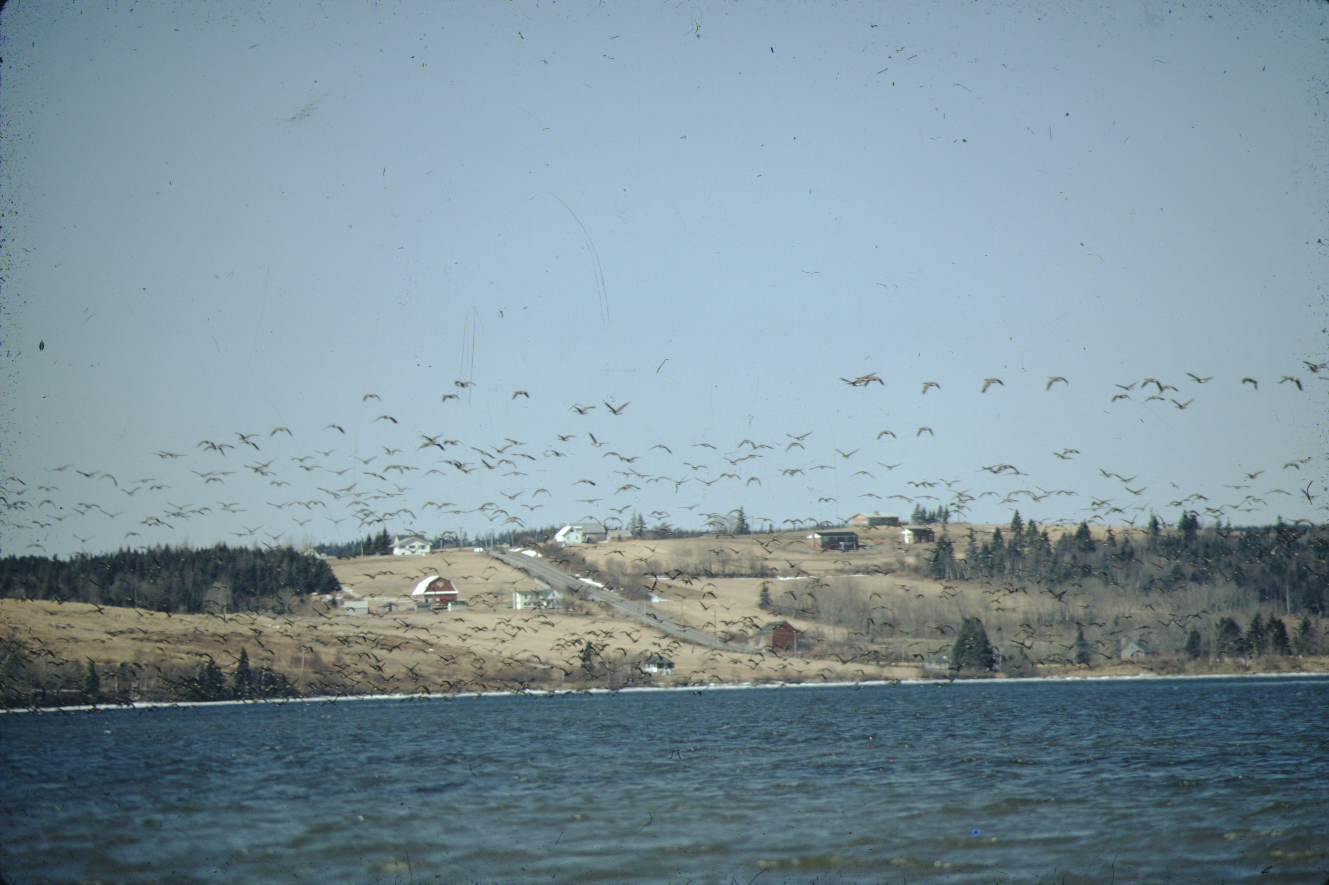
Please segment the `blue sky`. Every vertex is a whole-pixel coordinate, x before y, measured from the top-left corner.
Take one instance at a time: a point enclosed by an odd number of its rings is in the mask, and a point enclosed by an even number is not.
[[[1111,521],[1175,520],[1184,505],[1238,524],[1323,518],[1326,486],[1326,347],[1328,4],[1301,2],[1253,11],[1243,5],[843,4],[230,4],[113,3],[67,7],[13,0],[3,10],[3,423],[4,553],[66,553],[161,543],[295,543],[356,538],[371,530],[480,531],[633,514],[691,529],[737,507],[775,524],[953,504],[964,520]]]

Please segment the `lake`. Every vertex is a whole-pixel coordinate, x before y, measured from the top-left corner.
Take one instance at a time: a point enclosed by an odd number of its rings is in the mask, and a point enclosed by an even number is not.
[[[0,716],[0,872],[5,882],[336,883],[940,883],[1323,882],[1329,879],[1329,676],[944,683],[238,704],[15,713]]]

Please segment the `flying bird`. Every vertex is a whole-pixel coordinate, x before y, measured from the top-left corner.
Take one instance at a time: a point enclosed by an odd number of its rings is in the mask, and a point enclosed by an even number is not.
[[[1254,388],[1258,390],[1258,381],[1252,378],[1248,377],[1243,377],[1240,383],[1248,383],[1252,384]]]
[[[626,402],[617,407],[615,407],[607,403],[603,403],[615,416],[620,415],[626,407],[631,403]]]
[[[1068,380],[1061,376],[1053,376],[1048,379],[1045,390],[1049,390],[1054,383],[1060,382],[1068,385]]]
[[[922,393],[926,394],[929,388],[934,388],[940,389],[939,383],[932,381],[924,381],[922,389]]]
[[[999,378],[988,378],[984,380],[980,393],[984,393],[993,384],[1004,386],[1004,384]]]

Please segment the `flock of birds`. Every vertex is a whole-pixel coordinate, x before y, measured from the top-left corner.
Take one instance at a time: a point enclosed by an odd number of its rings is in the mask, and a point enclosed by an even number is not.
[[[462,439],[463,433],[438,433],[415,414],[393,413],[376,393],[365,393],[358,416],[301,431],[280,424],[265,431],[243,429],[145,453],[131,475],[84,463],[55,464],[0,480],[0,501],[9,555],[53,555],[193,541],[281,546],[353,540],[378,531],[480,537],[593,519],[612,529],[638,524],[694,530],[729,526],[742,501],[780,488],[781,500],[802,500],[812,515],[746,513],[753,530],[788,530],[841,521],[858,512],[888,510],[907,518],[912,508],[945,509],[953,521],[963,521],[983,503],[997,521],[1019,506],[1044,521],[1138,523],[1150,514],[1194,510],[1210,520],[1241,521],[1243,512],[1287,511],[1305,514],[1324,508],[1322,472],[1313,452],[1256,470],[1233,471],[1222,501],[1218,489],[1185,490],[1095,464],[1094,479],[1111,482],[1104,494],[1040,485],[1040,465],[955,465],[949,477],[910,474],[909,456],[893,446],[908,439],[939,438],[930,423],[879,427],[856,447],[838,448],[833,429],[804,429],[775,438],[744,438],[720,446],[707,440],[644,442],[631,401],[567,402],[564,426],[528,439]],[[1152,376],[1118,385],[1103,398],[1107,406],[1156,402],[1193,413],[1199,393],[1215,377],[1189,374],[1175,384]],[[456,428],[468,426],[463,410],[476,382],[459,380],[440,398],[443,411],[426,420]],[[1275,383],[1304,395],[1310,380],[1329,381],[1329,363],[1303,361],[1307,377],[1285,374]],[[876,372],[839,380],[859,391],[887,384]],[[1008,386],[1000,377],[984,377],[974,387],[987,399]],[[1072,380],[1057,374],[1040,383],[1043,391],[1074,390]],[[1082,449],[1062,445],[1047,454],[1058,462],[1077,460]],[[924,380],[920,392],[930,400],[947,392],[939,381]],[[978,488],[975,478],[986,474],[1006,483]],[[507,400],[531,401],[528,390],[516,389]],[[1238,383],[1258,391],[1259,379],[1244,375]]]

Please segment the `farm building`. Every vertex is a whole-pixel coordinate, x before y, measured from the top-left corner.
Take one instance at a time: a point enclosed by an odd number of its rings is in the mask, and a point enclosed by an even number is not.
[[[904,544],[923,543],[935,542],[935,530],[925,527],[909,527],[901,530],[900,535],[900,543]]]
[[[654,654],[645,660],[641,666],[642,671],[646,673],[660,675],[673,675],[674,671],[674,665],[673,661],[658,654]]]
[[[369,614],[369,601],[366,599],[347,599],[343,601],[342,606],[344,613],[351,615]]]
[[[566,524],[554,535],[553,542],[561,544],[599,543],[606,540],[607,534],[605,527],[597,522],[584,522],[575,524]]]
[[[1125,661],[1149,656],[1151,652],[1145,643],[1137,640],[1129,641],[1123,639],[1120,659]]]
[[[859,538],[857,533],[848,531],[818,531],[808,536],[812,549],[818,551],[849,551],[857,549],[859,545]]]
[[[425,555],[430,552],[431,546],[427,540],[418,534],[408,534],[395,537],[392,542],[392,553],[397,556],[406,555]]]
[[[853,526],[866,528],[882,526],[900,526],[900,519],[898,515],[892,514],[885,514],[875,511],[870,514],[862,513],[855,515],[850,521]]]
[[[560,602],[563,595],[553,588],[541,588],[539,589],[518,589],[513,591],[513,610],[555,608]]]
[[[445,606],[449,608],[459,603],[458,592],[449,580],[438,575],[434,575],[425,578],[418,583],[413,590],[411,595],[418,605],[423,604],[430,606]]]
[[[758,633],[756,643],[758,648],[775,648],[785,650],[796,650],[797,644],[798,631],[787,621],[780,621],[776,622],[770,622],[763,626]]]

